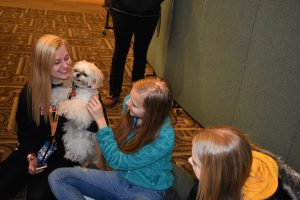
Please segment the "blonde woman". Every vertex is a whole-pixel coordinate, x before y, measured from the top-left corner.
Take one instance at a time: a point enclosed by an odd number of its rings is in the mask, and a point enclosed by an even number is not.
[[[56,109],[56,105],[50,105],[51,93],[52,89],[63,85],[69,87],[70,81],[68,81],[71,73],[72,61],[67,41],[60,37],[55,35],[43,35],[36,43],[32,51],[31,70],[29,80],[20,92],[18,107],[16,115],[16,122],[18,126],[17,132],[19,145],[17,150],[12,153],[9,157],[0,164],[0,194],[1,198],[6,199],[13,196],[27,184],[27,199],[33,200],[34,199],[55,199],[49,187],[47,179],[50,172],[59,167],[73,166],[78,164],[64,159],[65,150],[62,141],[63,129],[63,125],[66,120],[64,117],[55,118]],[[97,126],[95,122],[90,128],[91,131],[97,132]]]
[[[95,169],[73,168],[61,168],[56,170],[49,175],[49,181],[51,188],[57,199],[61,200],[70,199],[82,199],[86,196],[96,199],[120,199],[159,200],[164,199],[165,192],[173,183],[171,157],[174,144],[174,131],[170,120],[170,116],[172,107],[172,96],[170,88],[166,82],[158,78],[152,79],[142,79],[134,83],[130,95],[126,97],[123,103],[123,114],[115,131],[108,127],[105,121],[102,109],[102,105],[97,98],[91,99],[88,105],[88,108],[98,125],[99,129],[96,136],[102,153],[108,165],[113,171],[108,171]]]
[[[278,167],[276,162],[271,157],[252,149],[248,140],[245,136],[239,129],[232,127],[216,127],[212,128],[207,128],[199,132],[193,139],[192,155],[188,160],[192,167],[199,182],[197,191],[189,197],[189,199],[206,200],[228,199],[237,200],[253,200],[266,199],[274,194],[278,185]]]

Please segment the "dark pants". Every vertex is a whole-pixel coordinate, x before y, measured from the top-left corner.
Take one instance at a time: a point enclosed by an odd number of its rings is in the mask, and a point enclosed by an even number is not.
[[[18,151],[14,151],[9,157],[0,163],[0,194],[1,198],[6,199],[13,197],[16,194],[24,188],[27,183],[29,178],[29,174],[27,169],[28,163],[26,156],[22,154]]]
[[[115,47],[112,62],[112,66],[110,74],[110,94],[114,97],[119,97],[121,92],[124,71],[126,59],[129,50],[132,37],[134,34],[134,43],[133,47],[134,55],[134,59],[132,69],[132,82],[136,81],[145,77],[144,76],[147,61],[146,57],[148,48],[150,43],[158,21],[158,16],[152,17],[138,17],[134,16],[124,13],[118,11],[112,10],[111,13],[113,21],[114,32],[115,40]]]
[[[57,168],[62,167],[67,167],[74,166],[73,162],[63,159],[56,158],[44,171],[38,174],[34,175],[30,175],[28,172],[28,164],[27,157],[21,151],[17,150],[12,152],[9,157],[0,163],[0,199],[7,199],[13,197],[27,185],[26,199],[29,200],[42,200],[40,199],[54,200],[55,198],[52,192],[48,183],[48,176],[50,172]]]

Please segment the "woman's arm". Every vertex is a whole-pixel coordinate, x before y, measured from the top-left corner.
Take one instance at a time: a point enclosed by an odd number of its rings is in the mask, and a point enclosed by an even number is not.
[[[109,125],[109,121],[107,115],[106,109],[107,108],[103,107],[103,114],[107,124],[108,127]],[[101,99],[101,95],[99,92],[99,100],[101,104],[102,105],[103,105],[102,98]]]
[[[102,104],[100,102],[98,97],[96,96],[92,96],[89,101],[87,105],[87,109],[88,109],[92,117],[93,117],[97,124],[99,129],[102,128],[107,127],[107,124],[103,109]]]
[[[39,170],[35,167],[37,167],[37,159],[35,154],[34,153],[36,150],[35,138],[33,133],[33,129],[35,128],[33,121],[30,117],[29,113],[27,113],[31,111],[31,108],[28,108],[27,93],[27,89],[28,85],[26,84],[21,91],[19,97],[18,106],[16,115],[17,129],[18,140],[19,144],[18,148],[24,155],[24,157],[27,157],[28,163],[28,172],[32,175],[43,171],[45,169],[41,169]]]
[[[35,148],[34,147],[34,137],[32,132],[32,128],[33,124],[32,121],[29,116],[29,113],[32,109],[28,108],[27,97],[27,89],[28,85],[26,84],[21,91],[19,95],[18,107],[17,110],[16,114],[17,132],[19,146],[18,148],[26,155],[30,153],[34,153]]]
[[[98,130],[98,126],[96,122],[97,121],[93,121],[91,125],[89,126],[88,131],[93,132],[97,132]],[[106,111],[105,107],[103,107],[103,112],[104,118],[106,122],[107,126],[109,126],[109,122]],[[102,101],[100,93],[99,94],[98,98],[101,103],[102,104],[103,104]]]

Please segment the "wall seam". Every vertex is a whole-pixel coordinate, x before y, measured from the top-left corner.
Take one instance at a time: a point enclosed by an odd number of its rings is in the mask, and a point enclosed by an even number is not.
[[[243,86],[245,72],[246,68],[246,64],[248,59],[249,53],[251,47],[251,43],[253,38],[253,33],[255,28],[258,12],[260,7],[261,1],[259,1],[257,5],[257,9],[256,10],[254,20],[251,31],[248,47],[244,63],[242,76],[240,84],[236,97],[235,103],[234,110],[231,121],[231,125],[233,125],[233,121],[234,121],[237,109],[238,101],[240,95],[242,84]]]
[[[289,165],[289,161],[288,163],[290,155],[290,154],[292,150],[292,148],[296,141],[295,139],[296,139],[297,132],[299,132],[300,128],[300,120],[299,120],[297,128],[296,128],[294,133],[292,137],[292,141],[290,146],[289,144],[289,147],[286,158],[286,161]]]

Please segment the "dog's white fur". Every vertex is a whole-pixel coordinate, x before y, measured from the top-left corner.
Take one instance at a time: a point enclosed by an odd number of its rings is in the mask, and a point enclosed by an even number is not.
[[[76,96],[74,96],[70,99],[65,100],[66,91],[69,93],[73,90],[69,88],[68,89],[62,88],[58,89],[52,93],[52,102],[53,102],[58,104],[58,114],[65,116],[68,120],[65,124],[63,128],[65,130],[65,134],[63,136],[63,140],[65,147],[66,151],[65,158],[70,159],[68,160],[76,161],[82,164],[86,162],[97,164],[98,160],[95,157],[95,151],[97,144],[95,134],[87,130],[93,121],[93,119],[87,109],[87,104],[91,96],[95,95],[98,96],[98,90],[100,87],[104,78],[102,71],[93,64],[84,60],[76,63],[73,68],[71,77],[73,82],[76,86]]]

